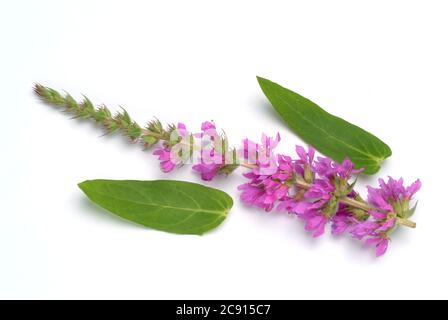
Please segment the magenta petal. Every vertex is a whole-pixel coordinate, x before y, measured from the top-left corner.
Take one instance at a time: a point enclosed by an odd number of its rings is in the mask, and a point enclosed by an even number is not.
[[[304,159],[306,159],[306,154],[305,149],[301,146],[297,146],[296,144],[296,152],[299,157],[303,160]]]
[[[387,250],[389,242],[387,239],[383,239],[377,246],[376,251],[376,256],[378,257],[383,255]]]
[[[373,217],[378,220],[382,220],[386,218],[387,216],[387,214],[376,211],[369,211],[369,214]]]
[[[387,220],[381,227],[376,230],[378,231],[382,231],[380,232],[386,231],[393,227],[395,225],[396,219],[394,218]]]
[[[421,182],[420,180],[416,180],[415,182],[411,184],[412,185],[407,188],[406,187],[406,192],[409,198],[410,198],[417,192],[418,192],[421,187]]]
[[[306,225],[305,229],[309,231],[312,230],[316,229],[323,220],[325,218],[322,216],[318,215],[314,217],[310,219],[309,219]]]
[[[153,153],[153,155],[157,155],[159,160],[163,161],[167,161],[170,160],[171,156],[171,154],[169,150],[168,149],[158,148],[160,149],[156,149]]]
[[[295,200],[288,198],[284,199],[282,199],[277,207],[277,210],[280,211],[287,211],[291,210],[291,209],[294,205]]]
[[[301,201],[295,206],[294,211],[296,213],[300,215],[303,214],[312,207],[312,203],[307,202],[305,201]]]
[[[336,236],[342,234],[347,229],[347,225],[339,223],[334,223],[332,226],[332,234]]]
[[[175,165],[175,164],[169,161],[164,161],[162,162],[161,163],[161,170],[166,173],[170,172],[174,169]]]
[[[211,122],[207,121],[206,121],[202,123],[201,128],[202,131],[208,131],[206,130],[216,129],[215,124]]]
[[[368,245],[375,245],[375,246],[379,244],[379,242],[380,242],[384,239],[380,238],[369,238],[371,239],[367,239],[365,243]]]
[[[315,152],[314,148],[310,145],[308,145],[308,153],[309,163],[311,164],[314,159],[315,153]]]
[[[369,203],[380,209],[388,211],[392,211],[393,207],[384,199],[379,189],[376,189],[372,187],[369,186],[367,187],[368,191],[368,199]]]
[[[314,189],[310,189],[305,193],[305,197],[307,198],[314,199],[322,197],[322,192],[323,191]]]
[[[325,228],[326,222],[324,218],[318,226],[317,226],[316,230],[313,234],[313,237],[316,238],[322,235],[325,231]]]

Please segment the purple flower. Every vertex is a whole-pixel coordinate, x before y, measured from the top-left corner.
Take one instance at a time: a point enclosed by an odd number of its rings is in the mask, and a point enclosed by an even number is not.
[[[166,173],[171,171],[175,168],[176,164],[172,161],[171,156],[171,152],[167,147],[163,146],[164,147],[158,147],[153,153],[153,154],[158,156],[158,160],[160,160],[160,167],[162,171]]]
[[[247,139],[243,140],[243,149],[239,152],[242,156],[244,161],[250,164],[256,165],[255,169],[252,170],[258,175],[270,175],[274,174],[277,170],[277,158],[273,151],[278,144],[281,138],[278,132],[275,138],[269,137],[263,133],[262,135],[261,144],[255,143]]]
[[[280,202],[278,206],[277,205],[277,210],[281,211],[285,211],[289,213],[299,214],[297,213],[302,212],[304,211],[299,207],[301,206],[303,202],[302,202],[290,197],[284,197]]]
[[[289,188],[288,186],[279,181],[274,180],[269,176],[260,176],[252,172],[244,174],[245,177],[251,179],[251,181],[242,185],[238,186],[238,189],[242,191],[241,196],[241,200],[247,204],[252,205],[258,206],[266,211],[270,211],[274,208],[275,204],[279,199],[283,198],[287,195]]]
[[[306,221],[305,230],[313,232],[312,233],[313,237],[318,237],[322,235],[325,231],[325,227],[328,221],[328,218],[323,214],[317,211],[309,210],[301,217]]]
[[[296,146],[296,152],[299,157],[299,158],[297,161],[297,163],[304,165],[306,164],[311,165],[312,165],[314,160],[315,152],[314,148],[310,145],[308,145],[308,152],[306,152],[304,148],[301,146]]]
[[[333,216],[331,220],[332,224],[331,226],[332,228],[332,234],[335,235],[339,235],[349,230],[353,227],[352,226],[357,224],[360,223],[353,215],[353,214],[349,212],[348,208],[345,204],[341,203],[339,206],[337,213]]]
[[[259,145],[256,143],[246,138],[246,139],[243,140],[243,147],[241,151],[240,149],[240,156],[246,161],[251,164],[255,164],[256,163],[258,148],[259,150]]]
[[[308,146],[308,152],[306,152],[304,148],[300,146],[296,146],[296,152],[300,159],[295,160],[294,165],[295,163],[295,171],[303,177],[305,181],[310,183],[314,180],[315,174],[313,167],[315,151],[311,146]]]
[[[206,121],[204,122],[203,122],[201,126],[201,130],[205,132],[205,131],[212,130],[216,130],[216,127],[214,123],[212,122]]]
[[[334,162],[334,167],[336,172],[339,177],[346,179],[347,179],[354,175],[358,175],[365,170],[363,168],[356,170],[354,169],[354,165],[350,160],[349,158],[345,158],[341,164]]]
[[[193,135],[197,138],[206,138],[212,142],[213,141],[217,139],[218,137],[219,136],[214,123],[209,121],[206,121],[202,123],[201,127],[201,131],[200,133],[196,133]]]
[[[385,214],[380,212],[370,211],[369,215],[375,219],[374,221],[370,220],[358,223],[353,225],[350,232],[352,236],[360,240],[367,238],[365,243],[368,245],[376,245],[376,256],[380,256],[384,254],[388,247],[389,242],[388,235],[396,226],[397,220],[394,213]]]
[[[377,257],[381,256],[387,251],[389,243],[390,240],[388,238],[380,237],[375,237],[367,240],[366,243],[368,245],[372,245],[376,246],[376,255]]]
[[[303,218],[305,214],[309,211],[315,211],[321,207],[323,203],[317,202],[309,202],[304,199],[302,193],[301,196],[296,196],[294,197],[286,196],[279,200],[279,204],[277,210],[281,211],[285,211],[291,214],[294,214],[301,218]]]
[[[396,222],[396,218],[392,218],[383,222],[380,226],[375,232],[377,233],[382,232],[386,232],[393,228],[394,227]]]
[[[265,170],[263,170],[265,163],[259,162],[257,159],[257,165],[249,172],[243,175],[250,180],[250,182],[239,186],[238,189],[243,191],[241,195],[241,199],[248,204],[260,207],[267,211],[271,211],[278,201],[287,198],[290,187],[287,183],[293,178],[294,168],[293,163],[291,158],[287,156],[278,156],[276,161],[273,152],[271,155],[271,165],[274,166],[270,169],[276,169],[270,174],[266,174]],[[264,138],[262,148],[271,149],[278,143],[279,135],[278,139],[274,140],[270,138]]]
[[[351,224],[351,220],[349,215],[347,214],[338,212],[332,219],[332,223],[331,227],[333,236],[334,235],[339,235],[343,233],[349,228]]]
[[[153,155],[157,155],[160,162],[160,167],[162,171],[166,173],[172,171],[176,165],[182,163],[182,160],[177,154],[179,150],[175,147],[179,145],[170,146],[165,143],[157,147],[153,153]],[[184,123],[178,123],[174,131],[173,132],[177,135],[173,138],[177,138],[179,135],[182,139],[188,136],[188,132]]]
[[[314,181],[314,182],[308,189],[305,194],[305,198],[310,199],[314,199],[319,201],[323,201],[323,203],[327,202],[332,198],[332,194],[331,194],[335,189],[333,185],[332,185],[330,181],[321,179],[318,179]]]
[[[219,172],[220,169],[224,164],[225,166],[223,156],[216,151],[217,150],[212,149],[211,151],[206,150],[202,150],[200,160],[199,158],[200,163],[193,166],[192,169],[200,173],[203,180],[207,181],[211,181]]]
[[[334,173],[335,172],[333,167],[332,164],[333,163],[331,159],[326,157],[317,157],[317,161],[314,164],[314,171],[318,174],[323,177],[332,177]]]
[[[185,124],[179,122],[177,125],[177,131],[180,136],[185,137],[188,135],[188,132]]]
[[[200,173],[202,180],[207,181],[211,181],[219,172],[220,167],[221,169],[221,165],[213,164],[206,164],[203,163],[195,165],[191,168],[196,171]]]
[[[419,191],[421,187],[421,181],[418,179],[408,187],[406,188],[405,193],[407,199],[412,199],[412,198],[415,194],[415,193]]]
[[[260,151],[264,151],[266,157],[272,157],[273,155],[273,151],[277,146],[281,139],[280,135],[278,132],[275,138],[269,137],[263,133],[262,136],[262,143],[261,147],[262,147]]]
[[[279,133],[277,133],[276,138],[270,137],[263,133],[261,140],[261,144],[256,143],[248,139],[243,140],[243,153],[245,159],[253,159],[256,161],[258,161],[260,157],[265,158],[271,158],[273,155],[273,151],[281,140]]]
[[[212,122],[206,121],[201,124],[201,132],[194,135],[196,137],[201,139],[201,148],[200,155],[198,158],[199,163],[194,165],[192,168],[201,174],[201,178],[206,181],[210,181],[218,174],[220,169],[225,165],[225,160],[222,154],[216,150],[216,146],[215,144],[218,140],[219,136],[217,132],[215,124]]]
[[[381,210],[394,213],[396,215],[403,217],[409,210],[409,203],[414,195],[421,187],[421,183],[419,179],[413,183],[408,187],[403,187],[403,179],[395,180],[390,177],[387,183],[382,179],[379,179],[380,188],[368,187],[368,202],[375,207]]]
[[[294,166],[291,157],[287,156],[279,155],[277,157],[277,170],[272,176],[273,179],[276,179],[282,181],[286,181],[292,178],[294,170]]]
[[[288,211],[289,213],[293,213],[303,218],[305,214],[309,211],[315,212],[323,207],[332,197],[331,193],[334,189],[330,182],[323,180],[316,180],[310,187],[307,191],[304,190],[302,191],[303,195],[298,198],[293,198],[287,197],[280,199],[281,203],[279,204],[278,209],[282,211]]]
[[[415,181],[411,186],[407,187],[403,187],[403,179],[401,178],[397,181],[390,177],[389,178],[387,184],[383,179],[379,179],[380,188],[378,189],[381,193],[382,196],[390,201],[407,200],[411,199],[416,192],[421,188],[421,184],[420,180]]]
[[[338,177],[347,180],[352,176],[361,173],[364,169],[354,170],[354,164],[347,158],[343,159],[342,165],[326,157],[318,157],[314,167],[315,172],[319,174],[320,176],[330,178]]]
[[[313,237],[318,237],[324,233],[326,224],[329,220],[329,216],[323,211],[324,206],[334,197],[330,194],[334,189],[333,185],[328,181],[319,179],[314,182],[306,192],[300,191],[304,194],[298,198],[285,197],[279,200],[281,201],[278,207],[278,210],[285,210],[290,213],[295,214],[302,219],[305,220],[305,229],[308,231],[312,231]]]
[[[257,206],[267,211],[268,211],[272,210],[273,206],[273,204],[265,201],[264,197],[265,193],[264,189],[250,183],[247,183],[242,185],[238,186],[238,190],[242,191],[240,198],[244,203]]]
[[[379,212],[375,210],[372,210],[367,213],[374,218],[376,220],[383,220],[387,218],[387,214],[382,212]]]
[[[376,208],[382,210],[389,211],[393,211],[392,205],[388,203],[386,199],[385,199],[381,190],[382,189],[377,189],[370,186],[368,186],[368,202]]]
[[[380,226],[378,223],[371,221],[364,221],[354,225],[353,226],[350,231],[351,235],[355,238],[361,240],[365,237],[368,236],[372,235],[376,235],[375,232]]]

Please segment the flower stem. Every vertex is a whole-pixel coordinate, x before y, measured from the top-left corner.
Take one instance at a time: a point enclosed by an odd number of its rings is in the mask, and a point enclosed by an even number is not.
[[[416,224],[415,222],[408,219],[401,218],[397,218],[397,220],[398,224],[411,228],[416,228]]]
[[[346,196],[347,197],[343,197],[340,201],[346,204],[347,205],[366,211],[377,210],[367,204],[357,200],[350,198]]]

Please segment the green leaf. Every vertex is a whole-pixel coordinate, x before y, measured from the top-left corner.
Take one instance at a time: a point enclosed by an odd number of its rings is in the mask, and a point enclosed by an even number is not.
[[[292,130],[306,142],[314,147],[320,152],[330,157],[336,161],[342,162],[346,156],[355,164],[356,168],[364,168],[366,174],[375,174],[380,168],[381,163],[392,154],[391,149],[377,137],[362,129],[340,118],[330,114],[311,101],[292,91],[264,78],[257,77],[260,86],[262,90],[275,109]]]
[[[233,204],[232,198],[222,191],[194,183],[170,180],[141,181],[129,180],[87,180],[78,185],[91,201],[118,216],[144,226],[163,231],[181,234],[195,234],[200,235],[218,226],[226,217]]]

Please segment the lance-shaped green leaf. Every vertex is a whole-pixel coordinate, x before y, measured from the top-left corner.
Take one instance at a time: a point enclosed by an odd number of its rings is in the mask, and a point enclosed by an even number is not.
[[[307,143],[311,145],[319,151],[337,161],[341,162],[345,157],[349,157],[351,161],[355,164],[356,168],[364,168],[366,174],[375,174],[380,168],[381,163],[392,154],[391,150],[385,143],[375,136],[365,130],[327,112],[316,104],[300,95],[269,80],[259,77],[257,77],[260,86],[264,93],[275,109],[292,130]]]
[[[195,234],[200,235],[218,226],[226,217],[233,204],[232,198],[222,191],[194,183],[170,180],[141,181],[129,180],[87,180],[78,185],[89,199],[101,207],[122,218],[150,228],[173,233],[184,234]]]

